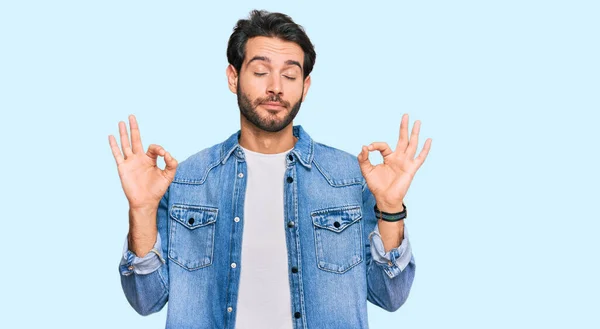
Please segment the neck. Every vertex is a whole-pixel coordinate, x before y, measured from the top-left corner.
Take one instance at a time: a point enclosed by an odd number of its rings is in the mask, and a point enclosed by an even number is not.
[[[239,144],[243,147],[251,151],[259,153],[268,154],[282,153],[294,147],[297,139],[293,134],[293,122],[280,131],[276,132],[270,132],[262,130],[242,118],[239,141]]]

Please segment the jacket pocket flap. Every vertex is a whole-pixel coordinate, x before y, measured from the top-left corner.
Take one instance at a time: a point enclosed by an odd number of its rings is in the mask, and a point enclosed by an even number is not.
[[[173,219],[190,229],[194,229],[200,227],[210,224],[216,221],[218,210],[217,208],[202,206],[175,204],[171,208],[170,215]]]
[[[311,213],[312,221],[315,226],[335,232],[341,232],[347,227],[360,219],[362,215],[360,206],[346,206],[342,207],[329,208],[315,211]]]

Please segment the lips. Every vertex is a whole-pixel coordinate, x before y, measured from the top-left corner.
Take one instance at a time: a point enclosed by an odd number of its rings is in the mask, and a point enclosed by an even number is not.
[[[274,102],[264,102],[266,103],[261,103],[261,105],[268,109],[275,110],[279,110],[285,108],[285,107],[282,103]]]
[[[280,103],[276,102],[265,102],[263,103],[262,104],[262,105],[271,106],[277,106],[284,107],[284,105]]]

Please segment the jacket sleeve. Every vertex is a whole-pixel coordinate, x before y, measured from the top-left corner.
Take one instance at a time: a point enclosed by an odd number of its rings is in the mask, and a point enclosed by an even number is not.
[[[368,295],[367,298],[370,302],[386,310],[391,312],[395,311],[401,307],[407,299],[414,279],[415,271],[415,263],[407,233],[405,226],[404,237],[400,245],[386,253],[378,229],[377,220],[373,209],[376,202],[374,197],[367,185],[363,182],[363,208],[362,210],[366,237],[364,237],[366,254]]]
[[[148,315],[160,311],[164,306],[168,299],[168,265],[163,255],[166,255],[168,243],[167,229],[168,203],[168,190],[160,201],[157,213],[157,223],[158,233],[155,245],[151,251],[143,257],[138,257],[128,248],[127,239],[126,239],[122,256],[119,265],[119,270],[122,289],[128,301],[137,313],[144,315]]]

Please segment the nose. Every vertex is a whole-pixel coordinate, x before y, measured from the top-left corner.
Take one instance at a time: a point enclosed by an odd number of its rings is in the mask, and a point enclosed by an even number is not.
[[[281,77],[276,75],[271,75],[269,82],[268,88],[267,89],[267,93],[270,94],[282,95],[283,94]]]

